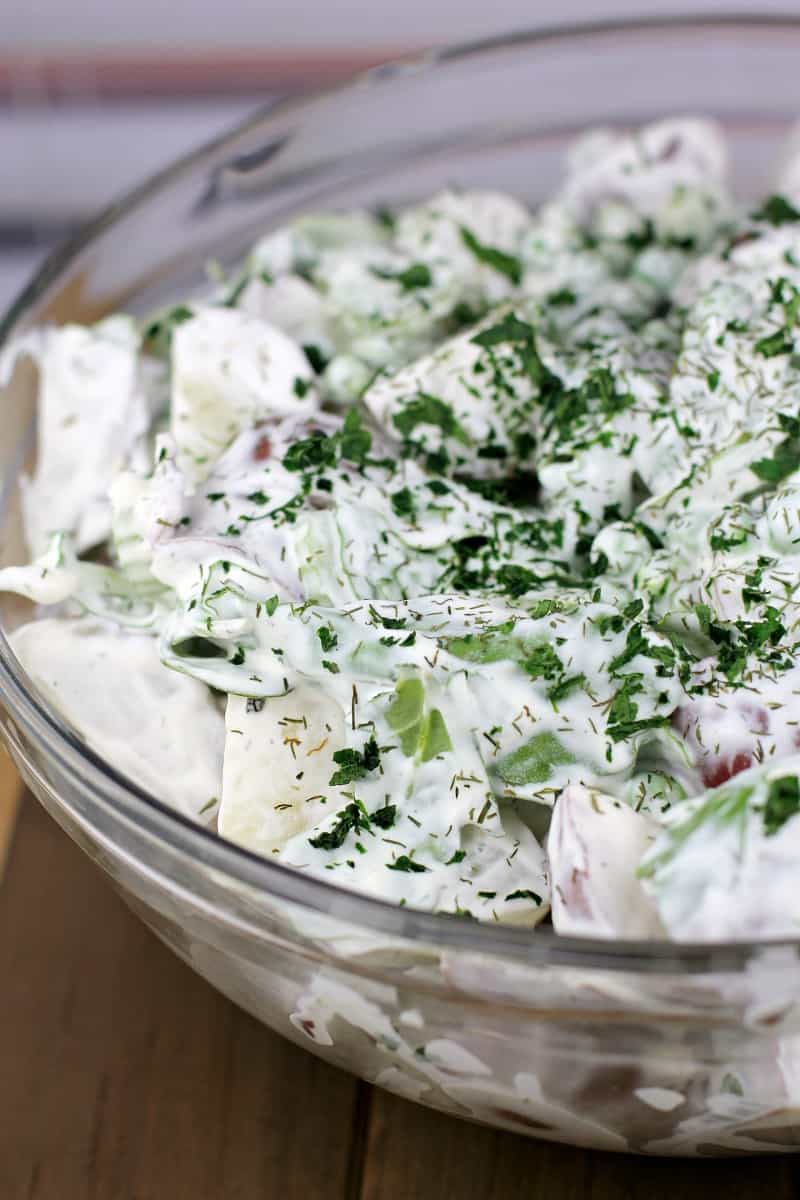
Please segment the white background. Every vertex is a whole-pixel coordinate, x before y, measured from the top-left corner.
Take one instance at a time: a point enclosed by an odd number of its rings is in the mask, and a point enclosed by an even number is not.
[[[695,4],[674,0],[495,0],[233,0],[0,0],[0,49],[52,50],[56,49],[147,48],[161,52],[172,49],[262,49],[340,47],[392,48],[469,38],[513,28],[616,16],[728,12],[774,12],[800,15],[799,0],[708,0]]]

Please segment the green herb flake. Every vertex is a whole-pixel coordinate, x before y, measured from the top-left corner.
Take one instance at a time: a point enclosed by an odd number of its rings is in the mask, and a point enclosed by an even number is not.
[[[577,297],[574,291],[568,287],[563,287],[550,293],[546,297],[546,303],[551,306],[558,307],[574,305],[577,301]]]
[[[413,756],[417,750],[422,730],[425,691],[421,680],[414,678],[400,680],[395,689],[395,697],[386,714],[387,721],[390,727],[399,737],[402,752],[408,757]]]
[[[298,440],[291,445],[284,456],[282,462],[286,469],[293,472],[314,470],[324,467],[333,467],[336,462],[336,439],[316,431],[306,438]]]
[[[347,413],[339,436],[341,457],[346,460],[362,466],[370,452],[372,444],[372,436],[368,430],[364,428],[359,411],[355,408],[350,408]]]
[[[351,803],[337,814],[337,820],[330,830],[308,839],[309,843],[313,848],[331,851],[341,848],[351,830],[357,833],[369,830],[369,821],[359,804]]]
[[[375,825],[382,829],[387,830],[393,827],[396,821],[397,811],[397,806],[393,804],[387,804],[382,807],[374,811],[370,816],[370,821]]]
[[[555,706],[562,700],[566,698],[573,692],[584,687],[587,682],[585,674],[581,673],[564,677],[547,691],[547,697]]]
[[[315,344],[307,343],[302,345],[302,349],[310,365],[316,374],[322,374],[328,363],[329,359],[321,348]]]
[[[452,751],[452,743],[443,717],[439,709],[432,709],[425,722],[420,741],[420,757],[422,762],[427,762],[440,755]]]
[[[390,498],[392,507],[396,515],[402,518],[407,517],[413,519],[415,511],[413,493],[406,487],[392,494]]]
[[[144,341],[148,343],[152,352],[162,356],[168,356],[171,349],[172,334],[177,326],[191,320],[195,315],[192,309],[185,305],[178,305],[150,319],[142,331]]]
[[[405,438],[409,438],[420,425],[427,425],[439,428],[445,434],[467,446],[469,440],[466,433],[456,418],[451,406],[440,399],[424,392],[420,392],[404,402],[402,408],[393,414],[392,420],[395,427]]]
[[[758,340],[755,344],[754,348],[757,353],[766,358],[770,358],[792,353],[794,348],[793,343],[784,329],[779,329],[773,333]]]
[[[372,273],[382,279],[396,282],[403,291],[412,291],[420,288],[429,287],[433,281],[431,271],[426,264],[420,262],[412,264],[403,270],[397,271],[385,270],[381,268],[372,268]]]
[[[543,732],[536,735],[506,757],[498,764],[497,771],[503,781],[512,786],[522,786],[544,783],[549,779],[558,766],[574,764],[575,760],[573,755],[568,751],[553,733]]]
[[[317,636],[320,642],[323,651],[328,652],[337,647],[338,643],[338,636],[334,630],[328,626],[322,626],[317,629]]]
[[[776,226],[797,221],[800,221],[800,213],[783,195],[773,194],[767,200],[760,209],[753,213],[753,219],[766,222]]]
[[[774,836],[789,819],[800,813],[800,782],[796,776],[784,776],[770,782],[768,791],[767,800],[763,810],[763,828],[766,836]]]
[[[333,759],[338,768],[328,782],[330,786],[342,786],[361,779],[377,769],[380,764],[380,751],[374,735],[365,743],[362,752],[352,748],[344,748],[333,753]]]
[[[386,864],[388,869],[401,872],[412,873],[422,873],[428,871],[428,867],[416,862],[407,855],[400,855],[394,862]]]
[[[501,250],[484,244],[465,226],[460,226],[460,232],[463,243],[478,260],[509,279],[516,287],[521,283],[523,271],[520,259]]]
[[[542,897],[535,892],[529,889],[519,889],[505,896],[505,901],[508,902],[518,900],[529,900],[539,907],[542,903]]]

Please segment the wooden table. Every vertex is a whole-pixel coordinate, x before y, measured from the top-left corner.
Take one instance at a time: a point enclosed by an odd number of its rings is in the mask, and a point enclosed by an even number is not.
[[[429,1111],[362,1084],[266,1030],[212,990],[158,942],[122,904],[103,877],[28,795],[22,801],[0,891],[0,1200],[317,1200],[658,1200],[703,1194],[728,1200],[788,1200],[800,1189],[800,1158],[700,1162],[633,1159],[548,1145],[470,1125]],[[0,750],[0,855],[10,839],[17,784]]]

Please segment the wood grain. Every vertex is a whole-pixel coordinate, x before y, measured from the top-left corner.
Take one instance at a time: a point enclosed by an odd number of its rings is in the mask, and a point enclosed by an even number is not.
[[[21,787],[15,766],[4,747],[0,744],[0,880],[1,880],[9,851],[17,815]]]
[[[155,939],[121,902],[97,870],[29,797],[25,796],[13,852],[0,895],[0,980],[3,984],[0,1029],[0,1197],[4,1200],[241,1200],[273,1196],[279,1180],[281,1200],[345,1195],[358,1083],[258,1025],[207,986]]]
[[[552,1200],[671,1200],[683,1194],[746,1200],[759,1193],[784,1200],[797,1194],[800,1172],[792,1158],[691,1162],[635,1159],[574,1150],[469,1125],[376,1091],[327,1066],[262,1027],[217,994],[163,947],[123,905],[101,874],[26,795],[0,896],[0,980],[3,1018],[0,1027],[0,1200],[359,1200],[515,1200],[522,1196]]]
[[[706,1161],[649,1159],[587,1151],[527,1139],[460,1122],[373,1089],[361,1200],[395,1200],[396,1196],[438,1200],[516,1200],[520,1197],[551,1200],[673,1200],[705,1194],[712,1200],[750,1200],[761,1193],[773,1200],[789,1200],[796,1195],[800,1172],[790,1157]]]

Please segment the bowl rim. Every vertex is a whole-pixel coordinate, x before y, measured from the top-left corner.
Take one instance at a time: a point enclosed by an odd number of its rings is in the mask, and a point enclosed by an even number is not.
[[[746,970],[753,959],[769,955],[775,966],[795,964],[800,939],[698,943],[565,937],[550,929],[530,929],[463,919],[452,914],[405,908],[270,860],[232,842],[173,809],[122,774],[79,739],[37,691],[11,649],[4,629],[0,626],[0,697],[10,723],[0,723],[0,734],[26,757],[13,731],[17,724],[92,800],[191,863],[208,867],[247,887],[379,935],[536,966],[559,966],[652,974],[704,974]],[[752,11],[742,13],[694,14],[594,21],[527,28],[414,53],[360,72],[342,83],[262,106],[228,131],[204,143],[146,179],[106,207],[49,256],[0,319],[0,350],[19,322],[66,268],[103,232],[207,156],[272,119],[323,106],[330,97],[362,87],[388,87],[411,71],[429,73],[472,57],[560,41],[577,42],[612,36],[737,31],[800,35],[800,16]],[[10,472],[0,492],[1,509],[5,490],[16,481],[16,472]],[[224,911],[225,893],[220,889],[219,900]]]

